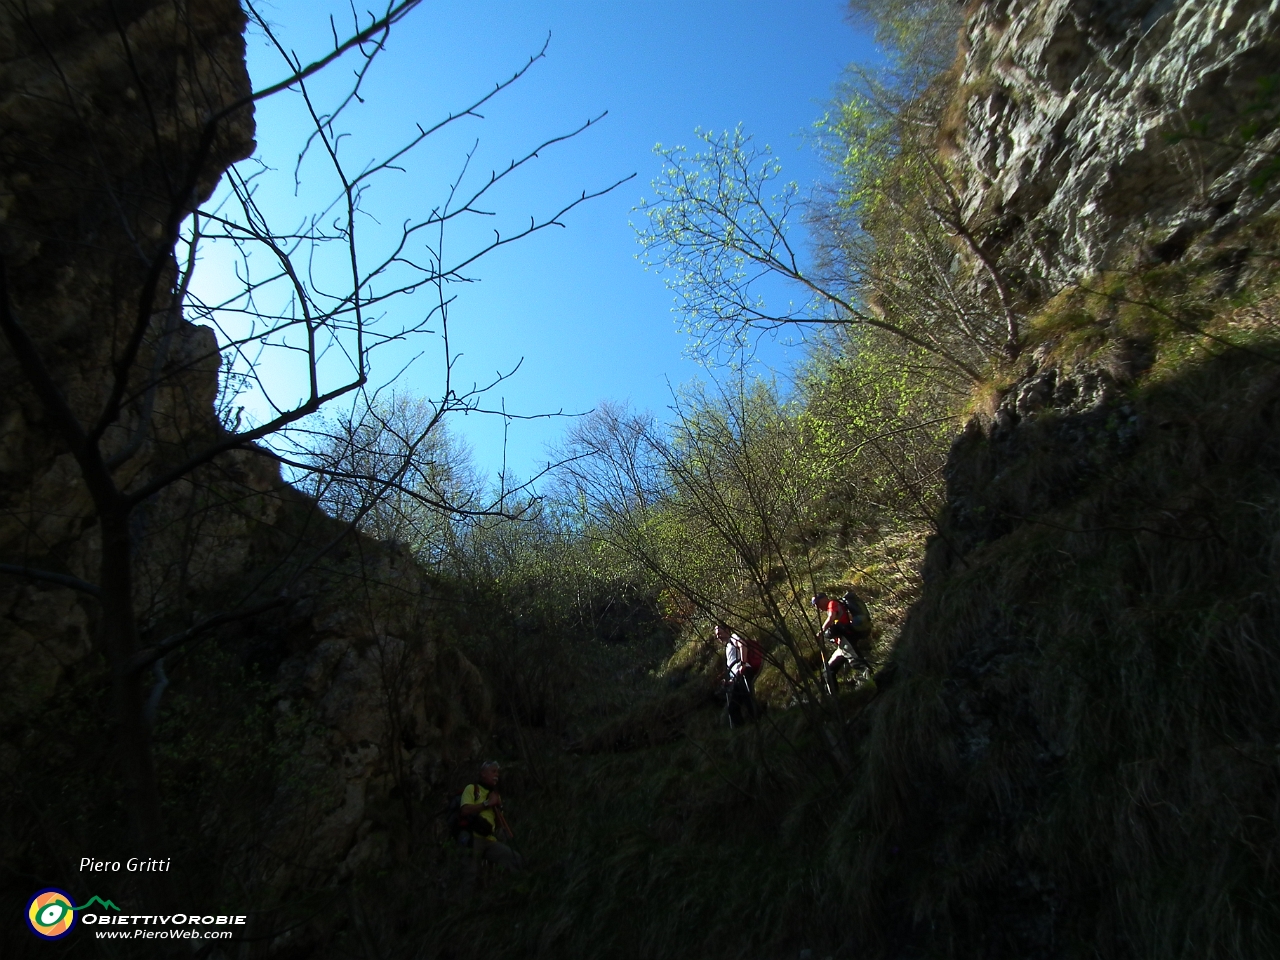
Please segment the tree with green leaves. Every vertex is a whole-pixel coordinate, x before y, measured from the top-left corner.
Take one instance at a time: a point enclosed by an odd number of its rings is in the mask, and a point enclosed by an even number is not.
[[[902,342],[920,359],[919,374],[975,383],[990,360],[1018,355],[1020,336],[1017,298],[986,239],[991,224],[973,222],[937,153],[938,133],[952,90],[943,72],[954,53],[960,11],[949,3],[923,3],[898,4],[885,10],[858,3],[850,8],[855,19],[873,19],[878,39],[888,44],[889,63],[876,73],[852,67],[831,108],[817,123],[817,142],[829,165],[830,178],[807,196],[784,172],[768,147],[757,146],[741,127],[718,134],[697,130],[697,146],[655,147],[663,166],[653,185],[655,196],[637,208],[646,218],[636,227],[644,264],[664,276],[697,353],[706,356],[750,350],[760,335],[788,328],[813,331],[836,327],[858,332],[871,349],[882,333]]]
[[[939,363],[976,382],[981,375],[972,355],[920,318],[894,316],[877,306],[874,289],[868,282],[873,272],[872,246],[860,228],[840,234],[839,254],[810,262],[792,228],[809,206],[796,183],[782,181],[782,168],[767,147],[758,148],[740,127],[718,135],[699,131],[700,149],[655,147],[664,164],[653,185],[657,197],[639,207],[648,221],[637,228],[644,265],[659,272],[675,295],[696,352],[706,355],[750,349],[759,335],[786,327],[860,326],[884,331],[935,357]],[[779,279],[792,285],[803,299],[772,307],[766,292]],[[882,151],[871,151],[861,161],[873,169],[892,162]]]
[[[573,429],[563,474],[568,496],[580,501],[598,524],[586,533],[640,568],[666,590],[679,597],[706,622],[722,620],[750,630],[773,650],[772,662],[786,685],[817,701],[811,665],[818,652],[808,597],[815,593],[827,562],[825,538],[815,535],[814,510],[829,485],[826,466],[813,455],[797,422],[798,409],[767,382],[739,377],[727,386],[693,385],[675,396],[673,424],[664,430],[650,417],[604,406]]]

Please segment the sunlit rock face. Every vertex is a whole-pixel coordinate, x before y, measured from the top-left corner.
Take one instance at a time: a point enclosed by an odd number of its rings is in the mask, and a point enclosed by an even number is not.
[[[1280,195],[1280,4],[1270,0],[996,0],[972,6],[962,30],[953,109],[944,126],[942,149],[963,182],[966,214],[1000,257],[1029,317],[1053,294],[1112,269],[1140,269],[1177,260],[1198,245],[1207,247],[1276,208]],[[1054,358],[1048,344],[1023,355],[1023,372],[959,436],[948,467],[952,540],[959,545],[993,540],[1016,524],[1009,518],[1041,510],[1104,473],[1133,450],[1145,426],[1125,398],[1125,389],[1153,363],[1150,344],[1118,337],[1103,354],[1079,361]],[[1045,478],[993,509],[974,514],[970,508],[994,497],[1001,478],[1015,472],[1032,452],[1044,457]],[[1214,254],[1234,270],[1249,252],[1242,248]]]
[[[1264,0],[1115,0],[1043,0],[1039,2],[1000,0],[978,6],[964,28],[957,108],[951,120],[948,145],[966,182],[966,211],[1027,279],[1032,297],[1054,292],[1062,283],[1112,266],[1127,241],[1149,237],[1148,258],[1173,260],[1201,236],[1219,235],[1274,205],[1280,194],[1280,176],[1268,176],[1280,138],[1273,128],[1280,101],[1275,79],[1280,58],[1280,5]]]

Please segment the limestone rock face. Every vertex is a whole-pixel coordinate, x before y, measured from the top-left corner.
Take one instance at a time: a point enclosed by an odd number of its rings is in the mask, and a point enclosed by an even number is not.
[[[306,712],[311,720],[297,754],[289,761],[268,817],[274,825],[272,850],[281,851],[281,836],[291,836],[302,856],[274,865],[269,855],[259,861],[276,869],[276,882],[287,876],[300,880],[317,875],[346,880],[361,863],[380,860],[377,851],[387,841],[386,819],[373,809],[394,795],[402,803],[435,809],[447,769],[480,753],[480,733],[491,720],[484,682],[477,670],[463,657],[422,636],[355,635],[316,624],[319,642],[287,658],[278,672],[281,699],[276,706],[283,715]]]
[[[965,25],[952,148],[966,183],[966,208],[1017,271],[1033,280],[1033,297],[1054,291],[1064,283],[1114,265],[1117,254],[1139,234],[1156,236],[1148,255],[1155,259],[1175,259],[1201,234],[1225,232],[1274,205],[1280,194],[1280,176],[1273,175],[1280,132],[1274,128],[1280,102],[1274,79],[1280,56],[1280,5],[1272,0],[1116,0],[998,0],[978,6]]]

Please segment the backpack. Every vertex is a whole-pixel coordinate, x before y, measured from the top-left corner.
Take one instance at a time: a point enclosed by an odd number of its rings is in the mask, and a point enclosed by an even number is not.
[[[850,618],[849,629],[862,637],[871,633],[871,617],[865,604],[853,590],[849,590],[840,598],[840,602],[844,607]]]
[[[762,647],[758,641],[750,638],[743,638],[745,650],[744,661],[747,669],[757,674],[761,669],[764,663],[764,652]]]
[[[469,828],[469,818],[463,818],[460,812],[461,796],[465,787],[448,795],[444,817],[448,834],[455,837],[460,833]]]
[[[450,835],[456,837],[461,833],[478,833],[486,836],[491,834],[493,829],[483,817],[478,816],[462,816],[461,811],[461,797],[466,788],[464,787],[450,794],[448,798],[445,813],[446,829]]]

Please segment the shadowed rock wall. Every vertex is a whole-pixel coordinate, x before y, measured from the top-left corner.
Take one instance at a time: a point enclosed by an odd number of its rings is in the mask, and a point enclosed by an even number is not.
[[[216,631],[169,659],[156,678],[154,712],[162,778],[176,843],[186,844],[179,892],[208,899],[214,891],[240,890],[272,933],[270,907],[287,902],[300,885],[319,891],[391,856],[387,804],[430,804],[453,765],[476,756],[489,713],[484,681],[435,623],[440,590],[403,549],[373,543],[342,528],[282,481],[277,463],[258,449],[232,451],[144,503],[132,517],[137,559],[135,605],[147,643],[232,607],[254,589],[278,592],[280,607]],[[208,198],[226,168],[254,150],[252,106],[230,112],[206,139],[207,118],[250,93],[244,55],[245,16],[236,0],[3,0],[0,4],[0,258],[8,302],[76,416],[87,426],[97,417],[149,281],[159,285],[138,368],[160,383],[148,404],[133,403],[104,436],[108,451],[137,448],[115,474],[121,487],[143,482],[194,444],[218,438],[219,347],[212,330],[186,322],[174,308],[174,232],[190,207]],[[76,890],[75,865],[84,853],[126,855],[120,811],[110,809],[114,775],[110,737],[96,727],[80,738],[68,728],[51,742],[46,721],[111,722],[100,695],[110,681],[95,645],[97,603],[93,595],[9,572],[0,573],[0,770],[8,785],[0,825],[0,869],[16,897],[49,882]],[[101,552],[93,502],[70,453],[7,343],[0,344],[0,563],[95,581]],[[265,709],[263,761],[217,796],[210,764],[244,756],[232,735]],[[304,925],[290,919],[289,949],[302,949],[335,914]],[[61,817],[76,817],[75,825],[47,829]]]
[[[1115,270],[1105,292],[1068,291],[1075,313],[1045,314],[1021,366],[955,440],[946,466],[947,502],[925,560],[923,594],[904,627],[865,745],[865,829],[855,856],[871,864],[879,955],[1003,958],[1241,958],[1274,954],[1280,944],[1277,880],[1280,712],[1278,566],[1280,446],[1280,303],[1276,298],[1275,210],[1280,4],[1245,0],[1000,2],[970,7],[948,148],[965,182],[967,207],[1019,282],[1028,312],[1080,279]]]

